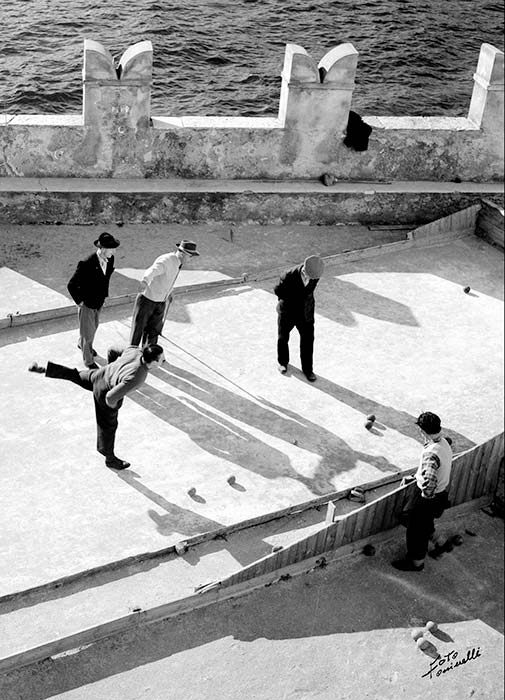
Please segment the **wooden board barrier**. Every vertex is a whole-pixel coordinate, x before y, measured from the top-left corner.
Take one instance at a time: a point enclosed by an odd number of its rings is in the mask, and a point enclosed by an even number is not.
[[[356,541],[361,540],[385,530],[391,529],[398,525],[399,517],[411,489],[415,487],[415,482],[411,482],[406,485],[398,487],[391,492],[331,522],[322,522],[320,530],[278,551],[268,555],[220,581],[213,586],[228,587],[323,554]],[[504,435],[503,433],[453,458],[449,498],[452,506],[456,506],[484,495],[494,493],[498,479],[498,475],[504,452]]]

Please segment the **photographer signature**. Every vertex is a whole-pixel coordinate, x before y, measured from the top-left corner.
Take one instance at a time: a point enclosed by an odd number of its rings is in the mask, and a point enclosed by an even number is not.
[[[438,677],[458,667],[466,664],[476,659],[481,656],[480,647],[474,648],[468,650],[465,657],[460,656],[456,650],[452,650],[446,654],[439,657],[430,663],[430,667],[427,673],[424,674],[420,677],[430,677],[428,678]]]

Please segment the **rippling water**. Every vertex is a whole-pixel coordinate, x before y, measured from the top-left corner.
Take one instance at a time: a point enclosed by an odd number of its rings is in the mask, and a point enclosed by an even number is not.
[[[277,113],[285,43],[299,43],[318,61],[327,50],[344,41],[351,41],[360,53],[353,107],[362,113],[392,115],[466,115],[480,46],[485,41],[503,49],[503,3],[482,0],[330,0],[159,0],[0,0],[0,113],[78,113],[81,109],[82,38],[92,38],[104,44],[117,59],[132,42],[149,39],[154,47],[153,113],[160,115],[211,115],[256,116]]]

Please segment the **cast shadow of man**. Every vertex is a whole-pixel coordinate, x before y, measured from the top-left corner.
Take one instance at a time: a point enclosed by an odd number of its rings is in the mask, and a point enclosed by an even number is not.
[[[414,314],[409,306],[387,296],[366,289],[348,280],[337,276],[336,272],[331,270],[321,280],[316,292],[316,310],[317,314],[344,326],[354,327],[359,323],[356,314],[399,325],[417,327],[419,324]],[[271,293],[273,286],[271,280],[259,283],[255,286]]]
[[[337,384],[325,378],[318,375],[318,380],[314,387],[337,400],[366,415],[375,414],[377,421],[377,426],[383,428],[390,428],[420,443],[420,435],[416,423],[417,417],[408,413],[380,403]],[[453,453],[461,452],[475,446],[474,442],[455,430],[444,426],[443,434],[451,438]],[[300,378],[303,376],[293,372],[296,377]],[[426,409],[421,407],[419,413]]]
[[[155,371],[156,375],[182,394],[177,397],[145,384],[141,392],[135,392],[131,398],[166,422],[189,435],[191,439],[207,452],[269,479],[288,478],[301,482],[312,494],[318,496],[335,490],[335,477],[354,467],[358,461],[367,463],[380,471],[395,472],[399,468],[384,458],[354,450],[342,438],[300,415],[271,403],[227,389],[185,369],[167,364]],[[305,459],[311,459],[311,465],[305,471],[313,471],[309,477],[294,467],[290,458],[275,441],[289,445],[288,452],[297,447],[313,456],[300,456],[301,468]],[[258,431],[274,439],[267,441],[257,435]]]

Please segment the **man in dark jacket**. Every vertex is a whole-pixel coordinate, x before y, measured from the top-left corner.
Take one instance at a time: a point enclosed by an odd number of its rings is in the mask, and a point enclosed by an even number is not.
[[[300,335],[300,354],[302,371],[310,382],[314,382],[317,378],[313,371],[314,313],[315,303],[313,293],[324,270],[324,262],[321,257],[315,255],[307,257],[303,264],[290,269],[282,275],[274,290],[279,300],[277,307],[278,317],[278,333],[277,354],[279,370],[282,374],[286,374],[289,361],[289,339],[291,330],[296,327]]]
[[[43,374],[47,377],[65,379],[93,392],[97,429],[97,451],[105,457],[106,466],[116,470],[123,470],[131,465],[127,462],[118,458],[114,452],[115,436],[118,424],[118,412],[125,396],[143,384],[150,370],[164,363],[163,347],[157,345],[149,345],[142,349],[132,345],[124,349],[111,347],[108,352],[108,364],[96,369],[78,370],[51,362],[45,367],[34,362],[28,367],[29,371]]]
[[[78,346],[82,350],[84,364],[89,368],[97,368],[94,358],[97,354],[93,347],[93,342],[99,323],[100,311],[109,292],[109,282],[114,269],[114,261],[113,250],[119,246],[120,242],[109,233],[104,232],[94,241],[97,251],[84,260],[80,261],[72,277],[68,283],[67,288],[72,298],[78,307],[79,331],[80,335]]]

